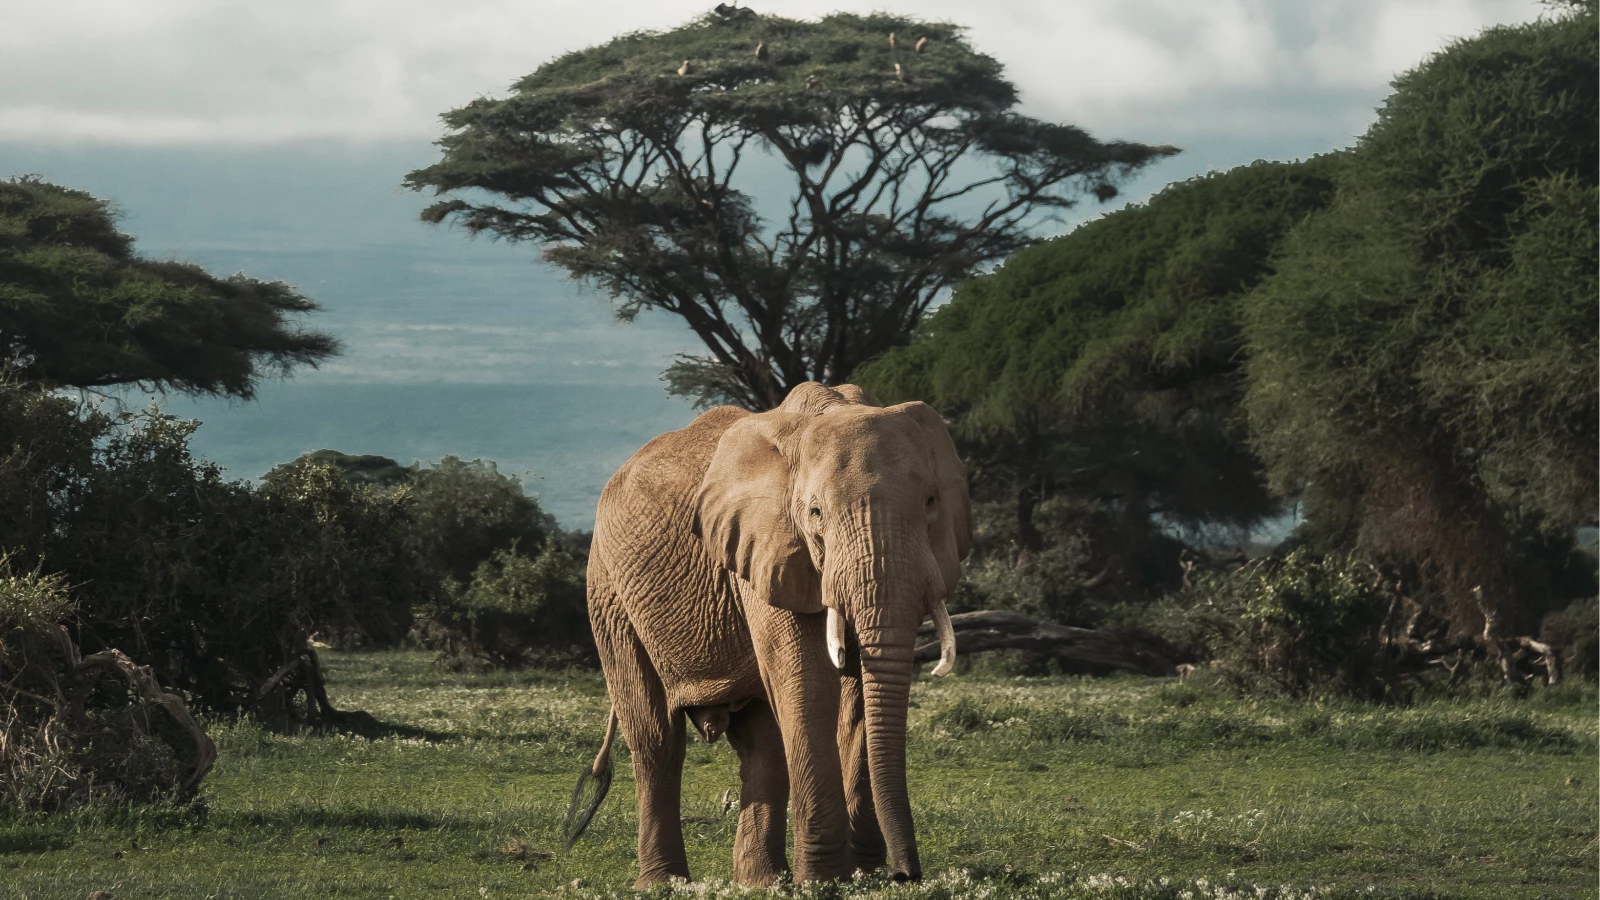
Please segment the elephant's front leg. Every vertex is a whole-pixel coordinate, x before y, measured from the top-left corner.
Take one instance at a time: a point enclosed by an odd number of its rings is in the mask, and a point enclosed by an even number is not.
[[[848,878],[853,870],[849,849],[849,825],[845,804],[837,740],[839,688],[838,671],[827,658],[823,614],[803,615],[752,603],[747,609],[753,641],[769,701],[781,732],[789,776],[794,838],[794,877],[797,882]]]

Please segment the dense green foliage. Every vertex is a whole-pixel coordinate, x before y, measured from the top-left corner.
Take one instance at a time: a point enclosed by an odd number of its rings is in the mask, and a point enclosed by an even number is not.
[[[1546,615],[1541,623],[1538,637],[1543,642],[1562,649],[1560,664],[1569,677],[1583,678],[1593,681],[1600,672],[1600,598],[1592,596],[1585,600],[1579,600],[1562,609]]]
[[[212,709],[259,709],[284,712],[294,692],[314,689],[312,672],[296,673],[275,683],[270,678],[306,654],[307,640],[318,629],[381,641],[397,641],[409,627],[412,606],[428,600],[438,580],[406,546],[410,501],[351,484],[328,467],[308,467],[260,488],[223,480],[219,467],[192,457],[187,443],[196,423],[152,411],[113,415],[31,386],[0,383],[0,510],[0,543],[19,564],[61,576],[72,586],[77,604],[72,629],[86,652],[114,647],[155,668],[162,681]]]
[[[1593,897],[1596,874],[1595,692],[1573,684],[1514,702],[1501,697],[1419,701],[1403,708],[1341,701],[1247,700],[1158,679],[1020,679],[966,670],[914,684],[908,750],[910,787],[928,879],[919,884],[816,885],[777,893],[802,900],[1062,897],[1071,900],[1210,900],[1233,897],[1515,900]],[[248,721],[218,725],[219,765],[204,787],[205,819],[162,811],[1,820],[0,895],[84,897],[99,889],[132,898],[631,896],[637,817],[625,748],[619,746],[619,782],[587,835],[568,853],[555,852],[575,773],[592,761],[608,706],[600,676],[589,672],[451,673],[432,666],[426,654],[383,652],[329,655],[329,688],[338,705],[371,710],[386,726],[362,733],[268,730]],[[720,816],[719,798],[738,783],[738,761],[726,742],[708,746],[695,739],[685,750],[684,827],[692,872],[713,883],[684,885],[681,896],[749,897],[714,881],[729,878],[734,818]]]
[[[957,26],[886,15],[834,14],[813,22],[745,12],[707,15],[666,33],[637,32],[552,60],[518,82],[509,98],[476,100],[446,114],[442,161],[407,176],[409,187],[459,195],[424,211],[426,221],[453,219],[474,233],[542,244],[546,259],[610,291],[624,319],[652,307],[681,317],[706,345],[709,356],[682,358],[667,374],[671,391],[769,409],[800,381],[847,381],[857,365],[905,339],[926,308],[961,278],[1027,244],[1038,214],[1069,207],[1085,196],[1113,197],[1116,183],[1175,149],[1096,140],[1076,127],[1046,123],[1016,113],[1017,94],[998,61],[971,48]],[[756,155],[781,168],[790,184],[785,196],[763,197],[745,191],[745,175]]]
[[[1016,254],[994,273],[964,283],[952,300],[923,322],[912,345],[889,352],[862,371],[861,380],[885,399],[925,398],[948,413],[984,496],[1016,500],[1018,523],[1011,539],[1031,554],[1086,541],[1081,581],[1106,568],[1104,587],[1142,592],[1176,583],[1178,546],[1158,532],[1161,526],[1216,524],[1247,526],[1275,510],[1236,411],[1240,392],[1240,300],[1268,271],[1274,249],[1288,231],[1330,199],[1340,157],[1326,156],[1300,163],[1263,163],[1176,183],[1149,200],[1089,222],[1063,237]],[[1036,505],[1054,495],[1070,498],[1077,515],[1044,532],[1032,521]]]
[[[1170,185],[1143,204],[1133,204],[1013,256],[993,273],[964,283],[952,300],[927,318],[911,346],[888,353],[863,375],[884,396],[919,395],[959,413],[958,427],[969,439],[994,434],[1020,439],[1032,428],[1054,432],[1089,426],[1101,415],[1118,416],[1165,398],[1161,394],[1235,373],[1240,346],[1238,300],[1270,271],[1271,256],[1286,232],[1329,201],[1342,157],[1329,155],[1298,163],[1263,162]]]
[[[578,664],[594,665],[598,660],[587,612],[585,564],[559,543],[551,540],[534,557],[514,549],[497,550],[476,569],[469,584],[449,590],[426,614],[438,631],[442,662],[457,667],[478,663],[512,669],[536,665],[554,666]]]
[[[1595,4],[1581,3],[1553,17],[1459,41],[1399,79],[1372,129],[1350,150],[1300,163],[1261,163],[1192,180],[1011,258],[992,275],[971,280],[921,325],[913,342],[867,365],[861,379],[886,399],[928,398],[951,416],[986,501],[1016,503],[1015,529],[988,529],[1024,551],[1012,559],[979,541],[976,587],[1001,598],[1027,587],[1041,596],[1104,587],[1119,555],[1153,587],[1174,587],[1180,546],[1170,540],[1249,524],[1279,503],[1296,505],[1305,523],[1296,540],[1330,563],[1358,553],[1428,607],[1411,645],[1458,646],[1471,634],[1496,658],[1515,635],[1539,633],[1541,617],[1595,591],[1594,558],[1574,552],[1573,528],[1595,522],[1600,433],[1597,187],[1597,53]],[[1240,620],[1225,628],[1242,655],[1295,642]],[[1281,657],[1277,680],[1299,691],[1315,662],[1297,650]],[[1590,631],[1559,613],[1551,622],[1566,653]],[[1229,576],[1205,583],[1228,597],[1253,590]],[[1058,494],[1047,532],[1029,520]],[[1041,605],[1077,615],[1095,604],[1081,600]],[[1354,633],[1329,620],[1328,641]],[[1203,573],[1208,561],[1196,553],[1182,563]],[[1314,605],[1334,602],[1334,591],[1318,591]],[[1212,640],[1203,652],[1228,655]]]
[[[156,389],[250,398],[263,375],[286,374],[296,365],[314,365],[338,351],[337,343],[329,336],[300,328],[293,319],[318,307],[283,282],[263,282],[240,274],[218,279],[192,264],[143,258],[133,253],[133,238],[116,230],[116,214],[109,204],[85,193],[29,178],[0,181],[0,364],[15,376],[50,386],[93,387],[137,382]]]
[[[264,477],[268,481],[287,476],[292,468],[304,465],[322,465],[336,469],[352,482],[382,488],[393,488],[411,482],[420,467],[415,463],[404,467],[392,458],[369,454],[353,455],[329,449],[322,449],[305,453],[295,460],[277,465]]]
[[[480,460],[466,461],[448,455],[436,464],[418,471],[408,490],[418,511],[414,536],[422,551],[442,565],[452,578],[461,583],[471,580],[480,566],[493,558],[496,552],[518,549],[535,556],[558,531],[553,518],[524,493],[517,477],[501,475],[492,461]]]
[[[1568,537],[1574,526],[1595,522],[1596,448],[1600,441],[1596,331],[1600,235],[1597,231],[1598,108],[1596,18],[1591,4],[1562,17],[1489,31],[1454,45],[1395,81],[1395,90],[1338,175],[1337,200],[1291,236],[1271,278],[1246,301],[1250,417],[1255,440],[1279,492],[1302,497],[1323,546],[1359,546],[1370,555],[1412,568],[1448,600],[1461,630],[1481,631],[1485,611],[1524,629],[1564,597],[1561,587],[1519,571],[1531,551],[1530,530]],[[1558,546],[1552,564],[1565,565]]]
[[[1391,586],[1357,558],[1339,555],[1320,558],[1301,547],[1280,560],[1263,558],[1234,570],[1199,572],[1185,589],[1159,605],[1149,619],[1156,631],[1190,652],[1194,658],[1209,661],[1207,674],[1245,692],[1269,687],[1292,696],[1338,693],[1381,699],[1401,695],[1402,689],[1392,676],[1382,644],[1384,625],[1396,610]]]
[[[319,450],[277,467],[264,479],[271,485],[311,467],[331,466],[351,481],[406,500],[410,513],[404,536],[405,545],[430,572],[437,587],[417,611],[424,618],[418,636],[424,644],[441,650],[441,662],[454,666],[482,664],[512,668],[596,662],[587,618],[585,584],[586,533],[563,533],[535,499],[524,494],[519,478],[499,473],[495,462],[445,456],[437,464],[403,466],[386,457]]]
[[[327,465],[336,469],[354,484],[367,485],[389,492],[402,491],[413,508],[407,544],[460,585],[470,581],[478,567],[498,552],[519,548],[533,555],[559,532],[553,518],[524,493],[518,477],[500,474],[494,461],[477,459],[469,462],[448,454],[432,465],[400,466],[395,460],[375,455],[352,455],[321,449],[276,467],[263,479],[270,485],[309,466]]]

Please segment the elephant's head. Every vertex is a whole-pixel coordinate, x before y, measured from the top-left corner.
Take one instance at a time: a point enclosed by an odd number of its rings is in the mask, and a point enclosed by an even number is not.
[[[970,507],[964,470],[941,418],[927,405],[914,402],[886,408],[875,407],[854,385],[831,389],[814,383],[798,386],[778,409],[737,420],[722,436],[701,488],[698,530],[711,557],[739,576],[758,601],[800,613],[827,612],[829,656],[842,667],[848,632],[853,632],[860,649],[868,763],[879,821],[899,877],[921,876],[906,787],[905,756],[906,718],[916,630],[926,616],[933,616],[943,651],[934,675],[947,673],[956,652],[945,599],[954,589],[971,542]]]

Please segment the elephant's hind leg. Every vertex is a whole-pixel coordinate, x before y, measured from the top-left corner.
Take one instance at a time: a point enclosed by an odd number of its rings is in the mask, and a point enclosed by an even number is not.
[[[684,713],[670,706],[661,680],[614,596],[598,596],[591,581],[590,612],[612,702],[632,756],[639,810],[638,862],[641,871],[635,887],[646,887],[673,877],[689,878],[680,814],[681,779],[685,748]]]
[[[786,833],[789,778],[780,729],[768,704],[763,700],[754,700],[732,716],[727,734],[740,759],[741,793],[734,854],[734,880],[742,886],[769,886],[789,868],[786,853]]]

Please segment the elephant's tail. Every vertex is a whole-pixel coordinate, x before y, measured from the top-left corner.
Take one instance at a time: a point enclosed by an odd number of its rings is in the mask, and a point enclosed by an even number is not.
[[[613,776],[611,754],[618,727],[618,719],[614,706],[609,713],[608,722],[602,746],[591,767],[582,773],[574,789],[567,813],[564,828],[566,839],[566,848],[570,850],[589,825],[609,791]],[[593,796],[585,801],[586,787],[594,781]]]

